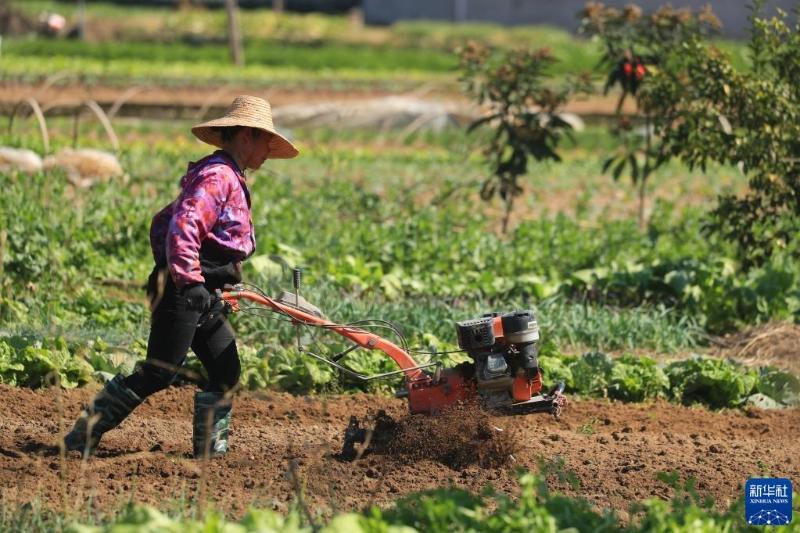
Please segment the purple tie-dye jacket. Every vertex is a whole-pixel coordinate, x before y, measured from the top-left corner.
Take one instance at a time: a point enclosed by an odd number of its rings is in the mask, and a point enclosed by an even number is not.
[[[218,151],[201,160],[188,165],[187,172],[180,181],[181,191],[177,199],[158,212],[151,221],[150,240],[154,259],[158,265],[167,265],[173,280],[178,288],[197,282],[204,282],[200,262],[200,248],[205,240],[209,240],[224,252],[230,252],[231,261],[240,262],[253,253],[256,245],[250,210],[250,197],[245,178],[233,159],[224,151]]]

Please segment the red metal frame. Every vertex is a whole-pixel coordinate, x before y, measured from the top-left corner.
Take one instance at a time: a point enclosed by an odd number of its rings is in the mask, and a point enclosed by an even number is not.
[[[457,402],[470,400],[476,396],[476,386],[474,382],[465,379],[459,371],[454,369],[445,370],[437,376],[433,376],[418,368],[418,363],[404,350],[395,344],[375,334],[356,327],[341,325],[308,313],[258,293],[246,290],[236,290],[222,293],[222,297],[235,312],[239,310],[238,300],[245,299],[264,306],[276,312],[290,316],[296,324],[307,324],[328,329],[341,335],[363,348],[382,351],[396,362],[405,375],[410,412],[433,414]],[[521,375],[515,378],[511,392],[515,401],[527,401],[542,388],[541,375],[537,374],[534,378],[529,379]],[[494,319],[493,327],[496,338],[503,339],[502,320],[498,317]]]

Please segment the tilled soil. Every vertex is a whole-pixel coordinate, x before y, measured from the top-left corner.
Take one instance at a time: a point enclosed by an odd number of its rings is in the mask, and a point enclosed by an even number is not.
[[[118,428],[105,436],[96,456],[85,462],[70,453],[65,459],[47,450],[62,428],[65,432],[84,402],[88,402],[95,391],[89,388],[67,391],[33,390],[0,386],[4,407],[0,416],[0,492],[5,506],[37,500],[51,509],[73,512],[90,506],[110,511],[133,499],[168,508],[183,505],[199,498],[237,517],[251,504],[284,510],[301,490],[306,504],[315,514],[357,509],[372,503],[384,505],[409,492],[451,485],[477,492],[488,484],[511,495],[516,491],[516,467],[538,471],[543,461],[574,472],[581,486],[559,485],[558,475],[549,475],[551,485],[569,494],[583,496],[601,509],[627,510],[632,502],[652,496],[669,498],[672,489],[656,479],[657,472],[677,470],[684,477],[695,477],[700,492],[713,498],[721,508],[740,496],[746,478],[763,472],[800,481],[800,410],[715,412],[665,403],[627,404],[596,400],[571,400],[559,422],[547,415],[509,417],[480,415],[475,427],[462,423],[470,411],[465,409],[456,427],[431,419],[429,433],[420,429],[419,420],[409,421],[403,400],[361,394],[332,397],[297,397],[282,393],[244,394],[235,399],[229,455],[206,463],[190,459],[193,388],[172,388],[151,397]],[[351,464],[336,459],[350,415],[363,416],[382,408],[397,422],[410,428],[392,454],[372,453]],[[477,438],[464,446],[487,446],[497,453],[513,455],[510,461],[486,461],[486,453],[464,455],[479,459],[446,464],[431,446],[443,432],[462,426],[468,431],[489,425],[513,436],[510,440]],[[408,442],[418,434],[417,451]]]

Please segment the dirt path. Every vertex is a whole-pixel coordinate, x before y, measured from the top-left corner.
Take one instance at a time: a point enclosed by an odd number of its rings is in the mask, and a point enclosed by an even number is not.
[[[267,98],[276,107],[293,104],[316,104],[329,101],[341,102],[359,101],[388,96],[397,93],[371,88],[361,90],[350,88],[340,91],[328,89],[249,87],[245,85],[235,85],[211,87],[205,86],[160,86],[156,85],[126,86],[69,84],[65,85],[31,85],[6,81],[0,84],[0,107],[10,109],[22,99],[32,96],[44,107],[55,105],[74,105],[86,99],[94,99],[105,108],[109,108],[119,101],[125,104],[119,115],[139,116],[148,113],[162,114],[166,111],[182,116],[194,118],[199,111],[210,115],[228,106],[233,97],[239,94],[251,94]],[[570,102],[565,110],[581,115],[613,115],[616,108],[618,95],[597,95]],[[443,100],[469,106],[469,101],[465,95],[452,87],[436,87],[422,86],[419,90],[402,93],[411,96]],[[627,102],[625,112],[635,112],[632,102]]]
[[[360,394],[326,399],[297,397],[279,393],[246,394],[236,399],[229,456],[211,462],[205,476],[202,463],[190,459],[192,388],[169,389],[147,400],[120,428],[107,434],[96,457],[86,462],[68,456],[63,469],[59,457],[41,452],[42,444],[50,442],[59,432],[58,395],[54,390],[36,391],[0,386],[4,406],[0,420],[0,496],[8,506],[37,499],[54,509],[82,509],[90,502],[102,509],[111,509],[131,499],[170,508],[195,497],[205,481],[207,493],[220,507],[238,516],[250,504],[284,510],[293,497],[290,464],[294,464],[310,507],[326,513],[333,510],[358,509],[370,503],[386,504],[404,493],[453,484],[476,492],[490,483],[503,492],[514,493],[516,485],[513,467],[483,469],[473,465],[457,471],[432,461],[415,462],[373,454],[354,464],[340,462],[331,456],[340,450],[343,430],[351,413],[363,417],[369,409],[385,408],[396,419],[404,417],[405,405],[401,400]],[[572,401],[560,422],[544,414],[510,418],[494,417],[492,422],[514,433],[521,446],[516,456],[517,465],[536,471],[539,458],[564,461],[565,469],[575,471],[581,488],[559,487],[569,494],[580,494],[600,508],[627,509],[632,502],[654,495],[668,498],[672,489],[655,479],[656,472],[675,470],[697,479],[700,491],[724,506],[739,496],[746,477],[764,471],[800,482],[800,410],[717,413],[660,402],[648,405],[611,403],[601,400]],[[93,391],[85,389],[63,392],[64,427],[70,422]]]

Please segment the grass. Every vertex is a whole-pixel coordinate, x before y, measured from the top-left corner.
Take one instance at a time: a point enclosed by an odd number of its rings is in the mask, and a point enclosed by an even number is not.
[[[335,71],[346,70],[390,73],[397,70],[431,73],[453,73],[458,65],[458,60],[454,54],[438,50],[430,50],[423,54],[413,48],[395,48],[383,46],[368,46],[344,43],[286,43],[275,40],[250,40],[245,47],[246,64],[256,67],[295,69],[304,71],[327,70]],[[124,64],[131,62],[142,62],[142,58],[147,58],[148,64],[197,63],[213,69],[217,66],[226,66],[229,61],[229,51],[226,45],[209,44],[142,42],[123,42],[119,41],[96,43],[75,41],[33,40],[26,39],[16,40],[6,39],[3,44],[4,54],[8,57],[78,57],[86,61],[92,60],[99,63],[120,62]]]
[[[309,88],[342,91],[354,88],[403,91],[417,88],[422,84],[433,84],[443,87],[454,87],[454,79],[450,76],[436,73],[413,71],[374,71],[344,68],[340,69],[304,70],[292,66],[267,68],[261,65],[249,65],[242,68],[215,62],[176,61],[167,63],[145,62],[139,59],[106,61],[78,56],[50,55],[34,56],[5,56],[0,67],[0,80],[28,83],[39,83],[56,74],[65,76],[59,83],[79,82],[86,85],[101,84],[126,86],[138,83],[150,83],[164,85],[245,84],[251,88]]]
[[[486,23],[453,24],[428,21],[405,21],[386,28],[365,27],[352,17],[286,13],[279,16],[267,9],[247,10],[242,18],[247,68],[241,69],[230,66],[225,38],[225,16],[222,10],[125,7],[113,4],[91,3],[87,9],[88,42],[39,39],[4,39],[0,77],[33,82],[63,70],[85,81],[109,83],[154,82],[159,84],[226,82],[263,87],[286,86],[310,86],[344,90],[357,85],[402,91],[424,82],[452,90],[456,80],[457,58],[454,51],[468,40],[476,40],[503,47],[547,47],[560,60],[550,71],[557,78],[593,70],[601,54],[597,43],[579,38],[564,30],[543,26],[504,27]],[[31,0],[14,5],[32,17],[45,10],[61,12],[70,17],[75,17],[75,5],[47,1]],[[719,46],[731,54],[737,67],[746,68],[746,49],[741,43],[718,41]]]

